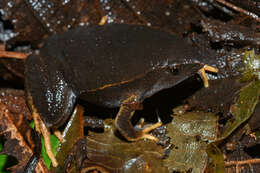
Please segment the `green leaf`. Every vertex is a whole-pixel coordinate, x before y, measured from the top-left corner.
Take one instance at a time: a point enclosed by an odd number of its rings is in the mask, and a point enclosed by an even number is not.
[[[89,132],[86,141],[87,141],[86,148],[88,156],[88,160],[86,162],[89,167],[101,167],[105,169],[109,172],[115,172],[134,173],[132,172],[138,173],[142,172],[143,173],[153,172],[164,173],[168,173],[167,168],[163,164],[163,159],[165,149],[158,145],[154,141],[148,140],[141,140],[134,142],[128,142],[117,137],[115,134],[116,129],[114,123],[111,119],[108,119],[104,122],[105,126],[104,133],[99,133]]]
[[[43,160],[48,168],[49,169],[51,164],[51,160],[49,158],[46,152],[46,150],[44,144],[44,140],[45,139],[41,138],[42,146],[42,152],[41,152]],[[60,143],[58,139],[55,135],[51,135],[51,142],[52,150],[55,156],[57,152],[56,149],[58,148],[59,144]]]
[[[65,141],[65,142],[60,144],[57,150],[57,153],[56,158],[59,165],[55,169],[54,166],[51,170],[51,172],[65,172],[64,167],[64,162],[68,154],[77,141],[84,136],[84,119],[83,114],[84,116],[84,110],[82,106],[77,105],[73,113],[62,134],[63,138]]]
[[[254,111],[255,107],[258,102],[260,90],[260,81],[256,81],[249,83],[249,84],[241,89],[239,96],[235,104],[231,106],[231,112],[233,116],[233,118],[229,120],[225,126],[225,129],[221,136],[218,139],[218,141],[220,141],[224,139],[230,135],[234,130],[247,120],[248,120]]]
[[[207,153],[209,157],[209,162],[207,168],[207,172],[221,173],[225,172],[225,168],[223,155],[219,148],[214,144],[212,142],[211,144],[207,146]]]
[[[5,167],[7,160],[8,156],[3,154],[0,154],[0,172],[2,173]],[[0,145],[0,151],[2,151],[3,145],[2,146],[2,141],[0,141],[1,142]]]
[[[251,79],[255,79],[254,78],[259,80],[260,78],[260,55],[256,55],[254,50],[250,50],[252,51],[245,51],[245,53],[243,61],[244,62],[243,77],[239,80],[243,82],[253,80]]]

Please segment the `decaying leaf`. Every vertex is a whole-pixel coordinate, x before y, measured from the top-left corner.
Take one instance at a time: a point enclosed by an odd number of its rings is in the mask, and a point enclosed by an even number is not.
[[[124,172],[128,173],[133,172],[167,172],[167,169],[163,165],[162,158],[164,154],[164,149],[153,141],[147,140],[143,140],[135,142],[130,143],[122,140],[114,135],[115,131],[114,122],[108,119],[105,123],[105,130],[103,134],[94,133],[90,132],[86,139],[87,143],[87,154],[88,162],[93,163],[98,166],[102,166],[110,172]]]
[[[259,159],[258,160],[259,152],[258,152],[260,140],[256,140],[256,138],[252,135],[246,133],[250,133],[250,127],[249,129],[246,123],[245,126],[242,126],[238,128],[235,132],[230,135],[226,141],[225,145],[222,145],[222,152],[225,153],[225,162],[226,172],[236,172],[236,170],[240,170],[240,172],[260,172]]]
[[[85,138],[86,143],[84,147],[86,151],[86,159],[82,165],[82,170],[86,171],[95,170],[99,170],[102,172],[108,172],[112,173],[114,172],[121,173],[119,172],[129,173],[136,172],[136,173],[140,172],[144,173],[149,172],[159,173],[158,172],[164,173],[168,172],[167,168],[163,164],[163,158],[165,150],[161,146],[157,145],[154,141],[146,140],[142,140],[135,142],[128,142],[119,138],[120,137],[115,136],[115,129],[114,122],[108,118],[105,122],[105,126],[104,133],[99,133],[89,132],[89,135]]]
[[[240,90],[242,87],[246,85],[246,83],[241,83],[239,82],[237,77],[231,77],[229,78],[219,79],[210,81],[210,87],[208,88],[202,88],[199,90],[194,94],[187,99],[188,102],[192,109],[196,110],[205,111],[205,112],[209,110],[213,113],[217,114],[221,112],[225,118],[229,112],[230,107],[236,95]]]
[[[247,26],[244,26],[232,23],[224,23],[218,20],[210,19],[203,19],[201,23],[204,31],[206,31],[212,42],[221,42],[224,44],[228,44],[233,43],[238,44],[245,45],[249,44],[259,46],[260,44],[260,34],[253,31],[253,29]]]
[[[9,20],[9,22],[13,24],[14,30],[10,35],[8,43],[14,43],[17,41],[29,41],[35,46],[42,41],[45,36],[54,33],[58,33],[75,27],[94,24],[98,24],[104,17],[106,23],[120,23],[141,24],[151,26],[159,27],[165,30],[172,31],[178,33],[184,33],[191,29],[191,23],[196,23],[201,17],[201,13],[198,13],[197,11],[189,1],[173,1],[163,0],[159,1],[155,0],[116,1],[62,1],[48,0],[36,1],[26,0],[22,1],[12,0],[1,0],[0,7],[2,17],[5,21]]]
[[[210,113],[196,112],[190,112],[179,115],[173,115],[173,121],[167,125],[168,136],[172,137],[171,138],[171,144],[174,146],[168,158],[164,160],[164,165],[168,167],[169,172],[175,171],[179,171],[183,172],[186,171],[190,171],[200,173],[204,171],[207,165],[208,157],[206,150],[208,142],[212,142],[216,140],[217,134],[217,118],[214,114]]]
[[[59,32],[72,27],[77,26],[82,22],[83,25],[93,23],[98,23],[98,22],[102,16],[99,12],[95,2],[93,1],[57,1],[53,0],[43,1],[33,1],[27,0],[23,1],[9,0],[2,0],[0,6],[4,20],[9,20],[13,23],[14,27],[14,31],[13,35],[17,36],[11,41],[29,41],[32,43],[40,43],[44,36],[48,35],[52,33]]]
[[[7,141],[5,141],[3,149],[1,153],[13,156],[18,160],[18,164],[10,168],[13,172],[23,172],[29,161],[31,157],[34,153],[33,149],[29,146],[37,145],[32,142],[31,136],[32,134],[32,129],[30,128],[28,123],[26,120],[26,113],[28,113],[28,110],[24,110],[23,103],[25,103],[23,91],[11,90],[1,90],[0,109],[0,135]],[[41,159],[36,166],[36,172],[48,172],[47,168]]]

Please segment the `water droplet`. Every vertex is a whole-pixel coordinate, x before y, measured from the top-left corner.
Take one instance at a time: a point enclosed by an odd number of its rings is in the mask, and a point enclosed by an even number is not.
[[[165,14],[166,16],[170,16],[171,13],[168,11],[166,11]]]
[[[12,8],[13,7],[13,3],[11,2],[9,2],[7,3],[8,7]]]
[[[69,2],[71,1],[69,0],[64,0],[62,3],[62,5],[64,5],[68,3]]]
[[[114,19],[110,18],[109,18],[107,22],[108,23],[113,23],[114,21]]]

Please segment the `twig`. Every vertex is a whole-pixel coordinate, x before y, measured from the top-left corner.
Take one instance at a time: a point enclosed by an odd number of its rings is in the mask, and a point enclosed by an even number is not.
[[[249,16],[259,22],[260,22],[260,18],[254,13],[250,12],[246,10],[236,6],[230,3],[225,1],[226,0],[214,0],[229,7],[230,8],[232,8],[234,10],[242,13]]]
[[[255,164],[260,163],[260,159],[248,159],[250,160],[236,161],[229,161],[225,162],[225,165],[226,167],[236,165],[236,166],[240,165],[249,164]]]
[[[29,53],[16,52],[4,51],[0,51],[0,58],[9,58],[22,59],[26,59],[29,54]]]

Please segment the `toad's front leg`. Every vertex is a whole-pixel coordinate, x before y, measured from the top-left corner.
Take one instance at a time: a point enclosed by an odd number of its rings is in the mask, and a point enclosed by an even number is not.
[[[134,129],[132,125],[130,120],[132,117],[135,111],[136,110],[141,109],[141,103],[136,100],[136,96],[134,95],[132,95],[124,101],[120,108],[120,109],[116,117],[115,124],[120,133],[129,141],[136,141],[144,138],[153,140],[157,142],[158,140],[159,139],[149,134],[148,133],[154,129],[161,126],[162,124],[163,123],[159,122],[149,127],[143,129],[139,131]]]

